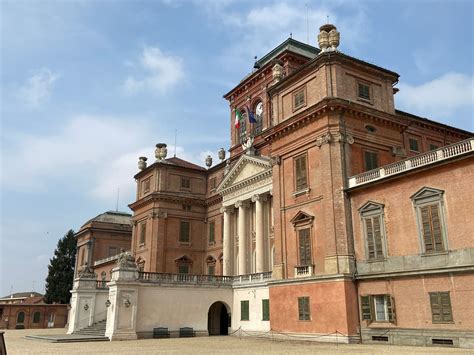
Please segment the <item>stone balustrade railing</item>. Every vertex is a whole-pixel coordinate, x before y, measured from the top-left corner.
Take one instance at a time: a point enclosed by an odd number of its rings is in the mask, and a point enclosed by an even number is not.
[[[267,281],[272,278],[272,271],[268,272],[258,273],[253,274],[234,276],[201,275],[185,274],[161,273],[143,272],[139,272],[139,280],[143,282],[156,283],[183,284],[200,285],[215,285],[217,286],[226,285],[230,286],[234,284],[243,284]]]
[[[106,258],[100,259],[94,262],[94,266],[95,266],[111,261],[117,260],[119,258],[120,254],[120,253]],[[129,250],[128,252],[130,252]]]
[[[466,140],[425,153],[391,164],[350,177],[348,183],[349,188],[359,186],[379,180],[387,177],[392,176],[414,169],[454,157],[463,155],[468,153],[474,151],[474,139],[471,138]]]
[[[96,289],[108,289],[107,283],[110,281],[102,280],[96,280]]]
[[[314,268],[313,265],[306,265],[302,266],[295,266],[295,272],[294,276],[295,278],[312,276]]]

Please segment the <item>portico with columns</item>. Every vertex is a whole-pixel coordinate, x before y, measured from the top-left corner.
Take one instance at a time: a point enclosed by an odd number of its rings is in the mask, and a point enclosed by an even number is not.
[[[272,195],[272,170],[273,162],[271,158],[267,157],[243,154],[225,176],[217,190],[222,197],[222,212],[224,216],[223,237],[223,275],[230,276],[272,271],[273,258],[272,253],[273,244],[272,237],[273,226]]]

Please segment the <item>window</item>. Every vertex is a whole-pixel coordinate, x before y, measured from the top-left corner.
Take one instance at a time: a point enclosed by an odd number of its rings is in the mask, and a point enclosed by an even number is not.
[[[299,266],[305,266],[312,265],[311,248],[310,232],[310,228],[304,228],[306,229],[302,229],[298,230],[298,234],[299,256]]]
[[[449,323],[453,322],[452,312],[451,305],[450,296],[449,292],[432,292],[434,293],[429,293],[430,299],[432,318],[432,323]]]
[[[37,324],[38,323],[40,322],[41,314],[39,311],[37,311],[33,313],[33,323]]]
[[[146,239],[146,221],[141,223],[140,224],[140,233],[139,244],[144,244]]]
[[[240,111],[242,115],[242,118],[240,122],[240,126],[238,129],[238,139],[239,143],[244,143],[246,139],[246,134],[247,126],[246,128],[247,122],[247,114],[245,110],[246,109],[241,109]]]
[[[371,133],[375,133],[377,131],[376,127],[367,124],[366,126],[365,124],[365,127],[367,131],[367,132]]]
[[[383,259],[385,256],[384,247],[385,247],[383,211],[384,205],[372,202],[367,202],[360,210],[364,234],[364,238],[366,243],[366,254],[368,260],[372,260]]]
[[[310,297],[299,297],[298,300],[298,310],[299,320],[309,320],[311,319],[310,312]]]
[[[389,295],[371,295],[361,296],[361,310],[362,320],[367,320],[369,323],[373,321],[384,322],[388,322],[395,323],[395,306],[394,299]]]
[[[378,154],[375,152],[365,151],[364,154],[365,171],[367,171],[378,168]]]
[[[137,263],[139,273],[140,272],[144,272],[144,269],[145,261],[140,261],[142,262]]]
[[[293,110],[296,110],[306,105],[306,89],[304,88],[302,88],[293,93]]]
[[[145,194],[149,192],[150,190],[150,178],[145,179],[142,183],[142,188],[143,194]]]
[[[439,149],[439,146],[435,144],[431,144],[429,145],[430,151],[433,151]]]
[[[370,86],[362,83],[358,83],[358,97],[361,99],[369,101],[371,100],[370,91]]]
[[[117,247],[111,246],[110,248],[109,246],[108,255],[109,257],[114,256],[118,254],[119,254],[119,248]]]
[[[409,138],[409,147],[410,151],[417,152],[419,152],[419,147],[418,140],[413,138]]]
[[[215,275],[215,264],[209,264],[208,267],[208,275]]]
[[[188,221],[181,221],[180,224],[180,229],[179,242],[184,243],[189,243],[190,241],[190,222]]]
[[[183,211],[191,211],[191,205],[189,204],[182,204],[182,207]]]
[[[23,324],[24,322],[25,317],[25,313],[22,311],[18,313],[17,318],[17,322],[15,323],[19,324]]]
[[[444,191],[425,187],[415,194],[412,198],[417,214],[419,233],[423,253],[435,253],[447,250],[447,241],[446,232],[444,224],[443,205],[443,197]]]
[[[306,189],[307,189],[308,185],[307,168],[307,156],[308,155],[304,154],[300,156],[299,156],[294,159],[295,173],[295,189],[296,191],[300,191]]]
[[[210,189],[211,191],[215,189],[216,187],[216,177],[214,177],[210,179]]]
[[[213,221],[212,220],[209,224],[209,244],[211,245],[215,244],[215,222]]]
[[[187,264],[182,264],[178,265],[178,273],[181,274],[188,274],[189,272],[189,265]]]
[[[262,320],[265,321],[269,321],[270,319],[270,312],[269,303],[269,299],[262,299]]]
[[[106,275],[107,275],[105,271],[102,271],[101,276],[101,281],[106,281]]]
[[[256,135],[262,132],[263,120],[263,104],[262,102],[258,102],[255,106],[255,111],[254,109],[256,123],[253,124],[254,135],[255,134]]]
[[[181,177],[181,189],[190,189],[190,180],[189,178]]]
[[[248,321],[249,319],[249,301],[247,300],[243,300],[240,302],[241,306],[241,320],[244,321]]]

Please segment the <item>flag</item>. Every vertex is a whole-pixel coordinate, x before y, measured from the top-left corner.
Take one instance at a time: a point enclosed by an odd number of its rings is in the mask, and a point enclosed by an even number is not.
[[[251,124],[256,123],[258,122],[256,120],[254,114],[248,107],[249,117],[249,121]]]
[[[241,122],[243,118],[241,112],[236,107],[235,112],[235,126],[238,130],[240,127],[240,122]]]

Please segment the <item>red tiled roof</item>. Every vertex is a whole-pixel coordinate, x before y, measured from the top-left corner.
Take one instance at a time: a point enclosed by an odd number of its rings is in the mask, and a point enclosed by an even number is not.
[[[202,167],[184,160],[176,157],[174,157],[166,159],[166,161],[174,165],[176,165],[185,168],[189,168],[204,171],[206,171],[206,169]]]

